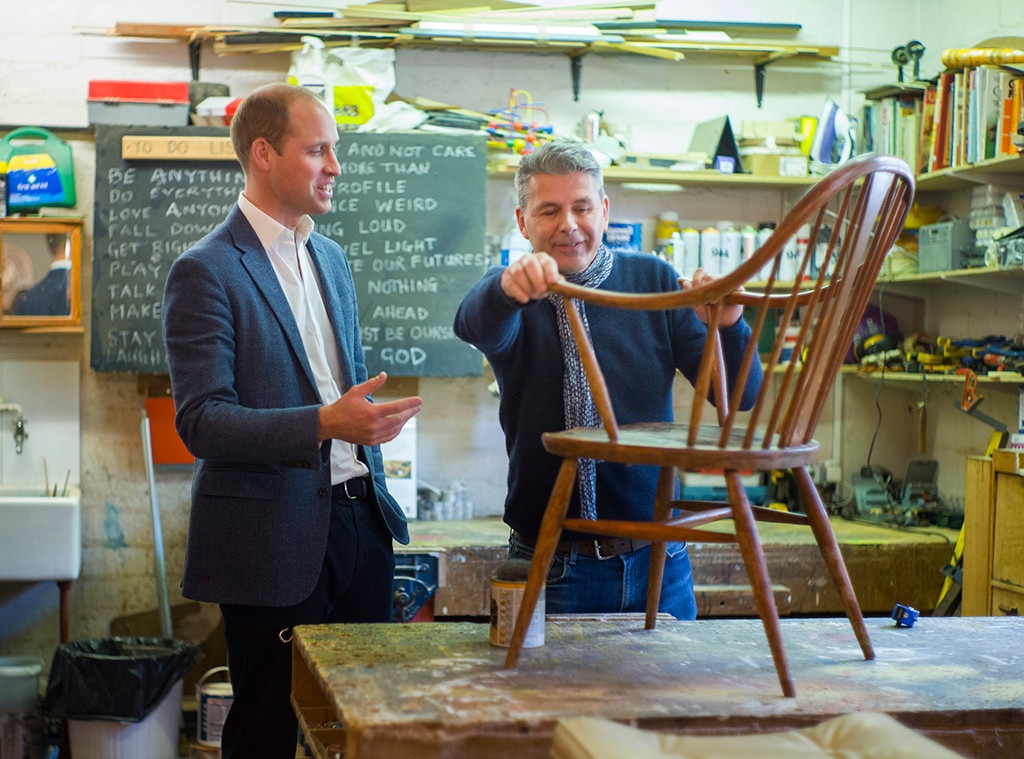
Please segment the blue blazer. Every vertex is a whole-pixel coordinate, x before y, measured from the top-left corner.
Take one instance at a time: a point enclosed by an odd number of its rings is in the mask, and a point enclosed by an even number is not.
[[[172,264],[163,301],[163,326],[179,435],[196,459],[183,584],[184,597],[207,602],[265,606],[290,606],[306,598],[318,580],[325,553],[331,505],[330,445],[317,441],[319,395],[298,328],[274,270],[254,230],[236,204],[225,221]],[[340,245],[315,232],[307,243],[320,280],[336,340],[345,388],[367,380],[352,273]],[[360,446],[358,455],[372,473],[376,503],[394,539],[404,544],[410,541],[405,517],[385,485],[380,447]]]

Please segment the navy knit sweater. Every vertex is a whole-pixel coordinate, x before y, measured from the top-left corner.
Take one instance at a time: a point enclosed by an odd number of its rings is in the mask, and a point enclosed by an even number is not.
[[[522,305],[501,292],[501,267],[490,270],[466,295],[456,314],[454,328],[457,335],[483,352],[493,368],[500,389],[499,422],[505,434],[509,465],[504,521],[513,529],[532,540],[536,535],[562,459],[544,451],[540,434],[565,429],[562,388],[564,366],[554,307],[545,299]],[[707,329],[690,308],[673,311],[636,311],[587,305],[586,310],[595,349],[603,370],[619,424],[673,420],[672,387],[677,369],[694,382]],[[597,466],[597,509],[604,519],[651,518],[658,468],[599,462]],[[600,289],[631,292],[678,290],[677,275],[671,266],[651,254],[616,254],[612,271]],[[721,332],[728,375],[733,376],[752,333],[743,319]],[[761,382],[760,366],[756,362],[743,396],[742,409],[752,405]],[[574,493],[569,515],[579,515],[578,493]]]

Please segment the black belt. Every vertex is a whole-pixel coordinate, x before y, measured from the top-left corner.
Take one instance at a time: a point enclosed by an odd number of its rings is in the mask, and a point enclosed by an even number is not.
[[[650,546],[652,541],[628,538],[605,537],[588,540],[561,540],[556,547],[556,553],[570,554],[575,550],[578,555],[599,558],[607,558],[632,552]],[[513,531],[512,535],[515,539],[531,548],[535,546],[535,541],[528,540],[520,533]]]
[[[332,486],[332,498],[342,500],[365,500],[370,490],[370,476],[354,477],[341,483]]]

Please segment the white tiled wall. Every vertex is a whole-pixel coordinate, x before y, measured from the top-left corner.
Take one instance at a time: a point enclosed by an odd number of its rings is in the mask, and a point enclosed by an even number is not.
[[[47,483],[51,490],[56,484],[61,491],[66,479],[72,486],[81,483],[80,466],[81,455],[79,366],[76,361],[50,360],[0,360],[0,396],[5,402],[18,404],[22,407],[26,433],[22,453],[17,453],[14,436],[15,413],[0,414],[0,485],[40,487],[40,495]]]

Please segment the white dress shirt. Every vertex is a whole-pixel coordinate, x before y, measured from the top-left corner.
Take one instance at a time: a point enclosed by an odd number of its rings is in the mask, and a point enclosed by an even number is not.
[[[239,198],[240,209],[252,226],[267,253],[297,323],[322,402],[327,406],[342,396],[340,364],[335,337],[326,309],[317,273],[306,244],[314,225],[309,215],[303,216],[296,230],[288,229],[259,209],[242,194]],[[369,473],[367,467],[357,459],[355,444],[334,439],[331,450],[332,485]]]

